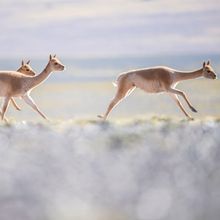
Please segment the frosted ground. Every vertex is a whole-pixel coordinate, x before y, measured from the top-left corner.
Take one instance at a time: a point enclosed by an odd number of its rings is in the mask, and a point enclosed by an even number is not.
[[[106,123],[94,120],[70,120],[46,123],[36,122],[13,122],[9,125],[0,125],[0,220],[22,220],[26,219],[31,220],[136,220],[205,220],[209,219],[218,220],[220,215],[219,207],[220,203],[220,138],[219,134],[220,124],[218,119],[209,118],[189,122],[184,120],[152,117],[122,120],[116,120]]]

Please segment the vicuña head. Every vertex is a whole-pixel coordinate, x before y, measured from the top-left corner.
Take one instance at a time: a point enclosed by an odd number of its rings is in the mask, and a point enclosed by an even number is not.
[[[29,64],[30,64],[30,60],[25,63],[22,59],[21,66],[17,71],[22,73],[23,74],[30,76],[32,76],[36,75],[36,73],[31,67]]]
[[[217,76],[210,64],[210,61],[206,62],[208,63],[203,62],[203,76],[206,78],[212,79],[216,79],[217,77]]]
[[[57,55],[52,56],[51,54],[49,57],[49,61],[48,65],[51,69],[53,71],[61,71],[65,69],[65,66],[60,62],[56,56]]]

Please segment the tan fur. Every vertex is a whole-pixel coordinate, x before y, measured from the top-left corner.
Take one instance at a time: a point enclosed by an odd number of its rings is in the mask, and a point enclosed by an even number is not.
[[[169,94],[174,100],[182,111],[187,117],[191,119],[191,116],[187,113],[178,99],[178,95],[182,96],[182,97],[186,102],[192,111],[197,112],[195,108],[192,106],[184,92],[176,89],[175,88],[178,83],[183,80],[192,79],[197,78],[202,76],[208,78],[215,79],[216,75],[210,64],[208,60],[207,64],[203,63],[203,67],[201,69],[190,72],[179,71],[166,67],[157,67],[142,69],[134,70],[120,74],[115,84],[117,85],[117,91],[115,96],[110,103],[104,116],[98,116],[106,120],[108,115],[111,111],[120,101],[131,93],[135,88],[139,88],[149,93],[156,93],[165,92]]]
[[[22,67],[18,68],[17,72],[19,72],[25,75],[30,76],[35,76],[36,74],[35,72],[29,64],[30,64],[30,60],[28,61],[26,62],[28,63],[24,63],[24,62],[22,59],[21,66]],[[12,103],[15,108],[20,111],[21,110],[19,106],[17,104],[13,98],[11,98]]]
[[[52,71],[60,71],[64,70],[64,66],[54,55],[53,57],[50,55],[49,61],[46,67],[39,75],[31,77],[20,73],[15,71],[1,71],[0,74],[0,96],[4,97],[5,98],[4,103],[2,109],[2,119],[4,119],[4,115],[6,111],[11,98],[12,97],[22,97],[24,101],[40,114],[42,117],[46,119],[46,116],[41,112],[40,111],[37,106],[34,102],[30,95],[30,91],[35,87],[36,87],[40,84],[46,79],[47,79]]]
[[[30,60],[25,63],[22,59],[21,65],[18,69],[17,72],[21,72],[19,73],[29,76],[34,76],[36,73],[35,72],[29,64],[30,62]],[[12,103],[14,107],[18,110],[21,110],[19,106],[17,104],[13,98],[11,98]],[[7,121],[7,119],[5,116],[5,120]],[[1,111],[0,114],[1,116]]]

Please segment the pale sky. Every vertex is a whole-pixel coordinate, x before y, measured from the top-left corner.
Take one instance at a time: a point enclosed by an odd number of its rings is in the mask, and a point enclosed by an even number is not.
[[[1,30],[0,39],[0,58],[28,56],[35,57],[45,56],[49,53],[55,53],[65,57],[125,57],[153,55],[188,54],[220,54],[220,0],[118,0],[66,0],[62,1],[56,0],[0,0],[0,12],[1,16],[0,23]]]

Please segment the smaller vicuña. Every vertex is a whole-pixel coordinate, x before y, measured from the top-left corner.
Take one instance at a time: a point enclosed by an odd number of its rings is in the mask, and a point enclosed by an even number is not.
[[[46,119],[46,117],[39,109],[33,100],[30,95],[31,90],[36,87],[40,85],[42,82],[48,78],[52,71],[60,71],[64,70],[64,65],[60,62],[56,56],[56,55],[52,56],[50,55],[48,64],[46,66],[44,70],[39,74],[31,77],[16,71],[0,71],[0,96],[5,98],[4,99],[1,116],[4,120],[4,116],[8,106],[12,97],[20,97],[44,118]]]

